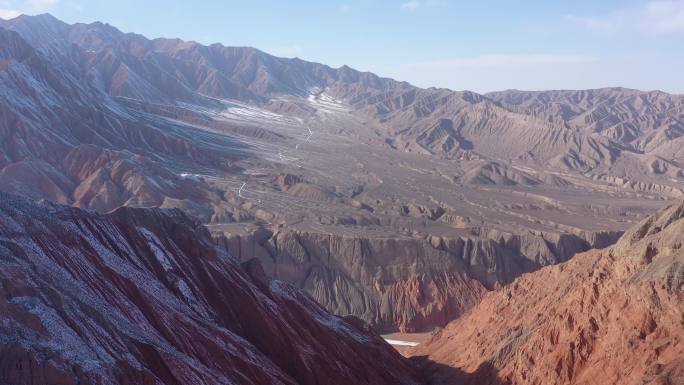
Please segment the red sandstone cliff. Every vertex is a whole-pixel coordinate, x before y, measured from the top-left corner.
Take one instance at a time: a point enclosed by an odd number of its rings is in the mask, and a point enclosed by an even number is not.
[[[482,302],[466,315],[451,323],[429,341],[410,352],[422,365],[434,384],[684,384],[684,252],[681,248],[684,237],[684,202],[662,211],[645,220],[626,233],[614,248],[583,253],[566,263],[524,275],[509,286],[486,296]]]

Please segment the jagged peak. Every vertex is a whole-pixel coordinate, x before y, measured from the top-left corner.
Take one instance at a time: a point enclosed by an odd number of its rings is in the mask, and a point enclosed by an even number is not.
[[[34,28],[43,28],[47,27],[52,28],[65,28],[70,25],[66,23],[49,13],[43,13],[34,15],[22,14],[12,19],[7,20],[7,24],[12,25],[18,25],[24,23],[28,23]]]
[[[616,249],[624,250],[626,254],[630,248],[641,242],[657,235],[671,231],[673,227],[679,226],[684,218],[684,201],[680,201],[667,207],[648,217],[633,227],[625,233],[616,246]]]
[[[659,282],[669,289],[675,291],[680,290],[684,285],[684,249],[682,249],[684,229],[684,201],[680,201],[652,215],[633,227],[625,233],[611,251],[616,256],[633,259],[644,266],[634,274],[633,279],[637,281],[644,281]]]

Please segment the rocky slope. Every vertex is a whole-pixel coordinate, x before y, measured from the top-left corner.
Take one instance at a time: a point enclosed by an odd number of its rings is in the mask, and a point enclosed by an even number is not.
[[[681,96],[673,95],[658,91],[646,92],[620,88],[573,91],[543,91],[539,92],[507,91],[491,93],[488,96],[509,110],[564,126],[571,130],[593,136],[598,135],[619,145],[622,151],[636,155],[648,155],[640,157],[642,165],[648,166],[648,172],[653,175],[666,174],[676,175],[681,172],[682,145],[684,130],[684,100]],[[621,166],[613,165],[613,173],[617,173]]]
[[[0,47],[3,64],[0,74],[0,138],[0,178],[2,190],[36,198],[46,198],[56,202],[108,211],[124,205],[163,206],[165,201],[189,199],[204,202],[220,202],[215,191],[179,177],[161,163],[210,164],[216,169],[231,170],[227,164],[239,155],[225,153],[224,146],[236,146],[227,138],[172,124],[158,125],[148,116],[136,116],[88,80],[88,75],[82,72],[84,52],[73,47],[57,54],[36,49],[17,33],[0,27]]]
[[[684,376],[684,253],[681,246],[684,227],[684,202],[672,206],[648,218],[628,231],[614,247],[580,254],[569,262],[524,275],[505,288],[490,294],[468,314],[451,323],[426,343],[411,351],[435,384],[678,384]]]
[[[0,193],[0,383],[11,385],[36,384],[313,384],[420,384],[416,374],[395,351],[357,319],[332,316],[308,297],[283,282],[267,280],[256,260],[240,265],[229,255],[215,248],[206,229],[177,210],[123,208],[105,215],[48,203],[36,204],[24,198]]]

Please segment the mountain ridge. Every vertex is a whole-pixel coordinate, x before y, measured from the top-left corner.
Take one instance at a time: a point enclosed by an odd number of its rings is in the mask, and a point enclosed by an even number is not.
[[[38,203],[0,192],[0,290],[3,294],[0,305],[0,382],[10,384],[43,383],[73,384],[82,382],[96,384],[147,383],[180,384],[317,384],[323,382],[345,384],[422,384],[416,372],[370,329],[357,319],[336,317],[328,313],[309,297],[283,282],[266,280],[259,273],[258,262],[242,264],[215,247],[206,228],[179,210],[122,208],[105,215],[50,203]],[[383,367],[368,365],[377,358],[382,360]]]

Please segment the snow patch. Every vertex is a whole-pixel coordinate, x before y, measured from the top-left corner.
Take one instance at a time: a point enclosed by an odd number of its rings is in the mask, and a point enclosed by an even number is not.
[[[200,174],[186,173],[180,173],[179,176],[180,177],[184,179],[187,179],[199,182],[203,181],[204,177],[204,176]]]
[[[391,345],[396,346],[403,346],[414,347],[419,345],[419,343],[415,342],[405,341],[390,339],[385,339],[385,341]]]
[[[68,325],[55,310],[47,306],[40,300],[34,297],[14,297],[11,302],[37,317],[45,329],[50,333],[50,338],[41,338],[38,344],[59,353],[68,360],[79,362],[83,367],[87,371],[97,370],[104,365],[110,365],[114,363],[114,359],[110,355],[103,351],[96,352],[83,342],[80,336],[72,329],[67,326]]]
[[[223,100],[225,109],[220,112],[220,116],[226,119],[241,122],[266,123],[279,123],[287,125],[298,125],[299,123],[296,119],[253,106],[229,100]]]
[[[320,112],[327,114],[337,114],[347,112],[350,110],[341,100],[335,98],[330,95],[326,94],[325,91],[317,91],[320,89],[316,88],[309,91],[313,93],[311,93],[308,98],[308,102],[315,108]]]
[[[144,228],[138,226],[138,230],[147,240],[149,246],[155,258],[161,265],[165,271],[171,270],[173,266],[166,254],[159,245],[162,245],[161,241],[157,238],[155,234]]]

